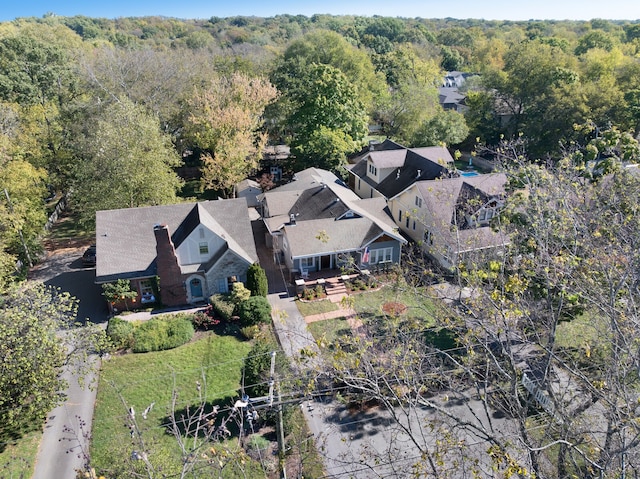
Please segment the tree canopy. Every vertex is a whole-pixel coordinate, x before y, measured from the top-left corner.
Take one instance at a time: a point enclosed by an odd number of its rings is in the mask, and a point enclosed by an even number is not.
[[[73,194],[71,198],[73,206],[79,210],[84,221],[91,223],[95,220],[95,212],[100,210],[163,204],[176,202],[176,192],[181,188],[181,182],[172,168],[180,165],[181,161],[171,143],[171,138],[160,130],[156,117],[148,112],[144,107],[137,105],[126,99],[121,99],[100,110],[94,124],[90,125],[81,146],[81,159],[76,167]]]

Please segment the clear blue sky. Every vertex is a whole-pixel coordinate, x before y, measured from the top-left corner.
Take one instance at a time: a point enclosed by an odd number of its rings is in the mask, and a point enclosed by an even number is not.
[[[587,20],[594,18],[630,20],[640,19],[640,0],[421,0],[225,0],[29,0],[4,0],[0,12],[0,21],[12,20],[17,17],[40,17],[49,12],[64,16],[80,15],[109,18],[158,15],[187,19],[234,16],[238,15],[266,17],[287,13],[310,16],[316,13],[345,14],[433,18],[474,18],[506,20],[553,19]]]

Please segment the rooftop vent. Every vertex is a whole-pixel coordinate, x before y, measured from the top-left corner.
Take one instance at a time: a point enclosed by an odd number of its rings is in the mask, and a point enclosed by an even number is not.
[[[417,174],[416,178],[420,178],[422,172],[421,169],[419,169],[417,170]]]
[[[296,223],[296,219],[295,217],[296,215],[292,213],[288,216],[290,216],[290,225],[295,225]]]

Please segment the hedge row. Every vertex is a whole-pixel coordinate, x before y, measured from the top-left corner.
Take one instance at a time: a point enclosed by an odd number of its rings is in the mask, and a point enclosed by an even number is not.
[[[155,318],[147,321],[135,324],[116,317],[111,319],[107,327],[107,335],[117,349],[131,349],[137,353],[165,350],[175,348],[184,344],[191,340],[194,334],[194,327],[192,323],[192,315],[186,314],[176,314],[171,316]]]

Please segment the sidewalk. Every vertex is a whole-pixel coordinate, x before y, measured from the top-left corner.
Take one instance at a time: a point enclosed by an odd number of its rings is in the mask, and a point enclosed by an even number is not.
[[[170,308],[148,311],[144,311],[130,312],[122,311],[115,315],[121,319],[128,321],[145,321],[157,316],[166,314],[189,313],[193,313],[206,309],[205,303],[197,306],[193,306]]]

